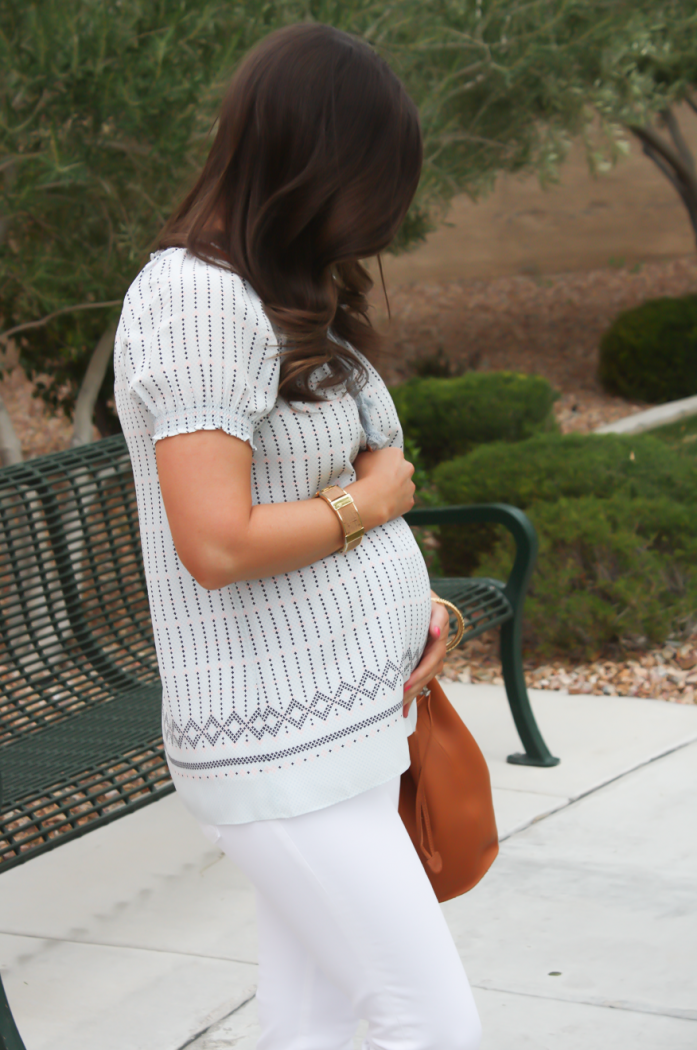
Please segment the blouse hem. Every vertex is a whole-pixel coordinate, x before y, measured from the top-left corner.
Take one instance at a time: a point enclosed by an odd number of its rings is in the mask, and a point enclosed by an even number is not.
[[[232,780],[225,777],[196,778],[182,777],[174,763],[169,763],[172,780],[183,804],[202,825],[240,824],[263,820],[287,818],[318,810],[353,797],[389,781],[403,772],[411,765],[407,737],[410,727],[400,710],[396,716],[361,742],[324,748],[321,753],[295,765],[269,769]]]

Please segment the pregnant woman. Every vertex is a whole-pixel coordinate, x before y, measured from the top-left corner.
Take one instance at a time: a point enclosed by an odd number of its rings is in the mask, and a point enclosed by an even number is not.
[[[163,689],[163,732],[169,769],[181,798],[211,839],[245,871],[256,887],[258,905],[260,1050],[350,1050],[358,1018],[367,1019],[370,1050],[474,1050],[479,1044],[479,1021],[462,965],[427,877],[397,812],[400,774],[410,765],[407,738],[415,722],[414,697],[442,667],[448,622],[446,609],[432,601],[424,560],[402,516],[413,504],[412,466],[404,460],[400,425],[387,389],[368,360],[377,340],[367,321],[368,276],[359,261],[385,250],[401,224],[419,181],[422,147],[417,111],[398,79],[366,43],[330,27],[305,23],[273,33],[242,61],[223,104],[214,143],[199,180],[167,224],[155,252],[127,294],[115,345],[116,401],[134,467],[146,577]]]

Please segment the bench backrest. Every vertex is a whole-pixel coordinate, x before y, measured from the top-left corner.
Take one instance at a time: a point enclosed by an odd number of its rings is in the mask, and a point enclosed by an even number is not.
[[[142,562],[133,476],[125,441],[119,436],[0,470],[0,747],[142,683],[158,681],[158,674]]]

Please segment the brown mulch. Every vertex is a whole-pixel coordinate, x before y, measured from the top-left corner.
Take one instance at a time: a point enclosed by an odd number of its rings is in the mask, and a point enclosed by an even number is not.
[[[441,347],[445,356],[460,367],[484,370],[510,370],[543,375],[563,394],[580,396],[585,404],[587,394],[595,395],[592,406],[612,416],[623,404],[604,395],[596,380],[599,338],[619,312],[650,298],[686,294],[697,290],[697,259],[692,256],[628,269],[608,269],[552,275],[547,277],[517,276],[484,281],[464,281],[424,285],[400,285],[390,294],[391,322],[387,324],[384,307],[375,291],[377,323],[386,336],[386,357],[381,369],[389,382],[397,382],[412,373],[414,360],[436,354]]]
[[[33,386],[19,367],[6,369],[4,377],[0,384],[0,393],[13,423],[26,458],[63,450],[70,446],[72,427],[70,421],[63,415],[50,415],[41,399],[33,397]]]
[[[580,432],[589,433],[605,425],[642,411],[649,406],[639,403],[634,403],[599,392],[587,390],[581,390],[574,393],[562,393],[554,408],[556,417],[562,433]]]
[[[388,383],[399,382],[413,372],[414,361],[441,351],[458,367],[535,373],[545,376],[562,395],[555,409],[564,431],[587,431],[647,407],[605,395],[596,381],[598,346],[601,335],[618,312],[652,297],[684,295],[697,289],[697,258],[687,257],[630,269],[611,269],[538,277],[520,276],[481,281],[399,285],[390,295],[392,319],[388,326],[384,307],[375,291],[376,323],[385,333],[385,354],[380,368]],[[0,389],[28,457],[69,447],[71,428],[66,418],[47,416],[41,401],[33,398],[31,385],[17,367],[0,382]]]

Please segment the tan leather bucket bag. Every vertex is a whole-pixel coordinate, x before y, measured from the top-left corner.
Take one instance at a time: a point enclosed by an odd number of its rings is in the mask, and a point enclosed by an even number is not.
[[[493,806],[489,772],[482,752],[435,678],[429,684],[430,694],[417,697],[418,714],[416,731],[408,738],[412,765],[401,777],[399,812],[440,902],[445,901],[464,893],[476,885],[492,864],[498,853],[498,838]]]

